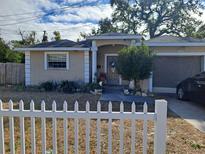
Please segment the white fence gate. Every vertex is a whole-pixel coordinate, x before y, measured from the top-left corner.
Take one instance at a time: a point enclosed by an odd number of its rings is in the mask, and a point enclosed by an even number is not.
[[[74,111],[67,111],[67,102],[64,102],[63,111],[56,111],[56,102],[54,101],[52,105],[52,111],[45,110],[45,104],[44,100],[41,104],[41,110],[35,110],[33,101],[31,101],[30,106],[30,110],[24,110],[24,104],[21,100],[19,109],[13,109],[13,103],[11,100],[9,103],[9,109],[3,109],[2,105],[2,101],[0,101],[0,153],[5,154],[4,132],[4,117],[9,117],[9,124],[10,146],[10,153],[15,154],[14,126],[14,117],[20,117],[20,130],[21,152],[23,154],[25,154],[25,136],[24,117],[30,117],[31,121],[31,148],[32,154],[36,154],[36,145],[35,122],[35,118],[41,118],[42,147],[42,154],[46,154],[46,118],[52,118],[52,147],[53,145],[52,153],[57,154],[57,118],[63,119],[64,133],[64,154],[68,154],[68,138],[67,119],[74,119],[74,129],[75,133],[74,144],[75,154],[78,154],[78,141],[79,119],[86,119],[86,154],[90,154],[90,119],[97,119],[97,125],[96,136],[97,140],[96,153],[100,154],[101,150],[101,138],[100,134],[101,130],[100,125],[101,119],[108,119],[108,154],[112,154],[112,120],[116,119],[120,120],[120,154],[123,154],[124,144],[124,120],[131,120],[131,153],[133,154],[137,151],[135,150],[136,140],[136,126],[135,124],[136,120],[143,120],[143,154],[147,154],[147,121],[150,120],[154,121],[155,126],[154,139],[154,154],[164,154],[166,147],[166,132],[167,110],[167,102],[164,100],[155,100],[155,112],[148,112],[147,107],[147,103],[144,103],[143,108],[143,112],[136,112],[135,103],[132,103],[132,112],[124,112],[124,106],[122,102],[120,105],[120,112],[112,112],[112,104],[110,101],[109,103],[107,112],[101,110],[101,105],[98,101],[97,107],[97,111],[90,111],[90,107],[89,102],[86,102],[86,111],[78,111],[78,102],[75,103],[75,107]]]

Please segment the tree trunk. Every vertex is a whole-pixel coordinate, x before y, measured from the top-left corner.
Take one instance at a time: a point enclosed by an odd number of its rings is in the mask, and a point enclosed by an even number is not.
[[[139,90],[142,97],[142,91],[140,86],[139,79],[138,81],[135,77],[134,82],[135,90],[138,91]]]

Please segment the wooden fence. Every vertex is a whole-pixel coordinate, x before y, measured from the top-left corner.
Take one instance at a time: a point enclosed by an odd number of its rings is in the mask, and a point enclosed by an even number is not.
[[[11,85],[24,84],[25,78],[25,66],[24,64],[14,63],[0,63],[0,85]]]
[[[124,112],[124,105],[121,101],[120,108],[120,112],[112,112],[112,104],[110,101],[108,107],[108,111],[101,111],[101,104],[102,103],[98,102],[97,107],[97,111],[90,111],[90,105],[88,101],[86,104],[86,111],[79,111],[78,107],[78,103],[76,100],[74,111],[67,111],[67,102],[64,102],[63,111],[56,111],[56,102],[54,101],[52,105],[52,111],[45,110],[45,103],[43,100],[41,106],[41,110],[35,110],[34,102],[32,100],[30,106],[30,110],[24,110],[24,104],[21,100],[19,109],[13,109],[13,103],[11,100],[9,103],[9,109],[2,109],[2,102],[0,99],[0,153],[3,154],[5,153],[4,132],[4,117],[9,117],[10,151],[11,154],[15,154],[15,144],[14,117],[20,118],[20,133],[21,153],[25,154],[25,133],[24,118],[28,116],[31,120],[30,126],[31,125],[30,137],[31,141],[31,153],[34,154],[36,153],[36,128],[35,124],[36,118],[41,118],[41,135],[42,133],[41,144],[42,148],[41,149],[43,154],[46,154],[47,150],[46,143],[46,118],[52,118],[52,153],[57,154],[57,119],[63,119],[64,145],[64,154],[68,154],[68,147],[69,149],[68,140],[68,134],[71,132],[68,132],[68,119],[74,119],[74,153],[78,154],[79,142],[79,119],[85,119],[86,123],[85,131],[86,135],[85,144],[86,150],[86,154],[90,154],[90,120],[95,118],[96,122],[96,153],[99,154],[101,153],[101,129],[100,124],[102,119],[108,119],[108,154],[110,154],[113,152],[112,143],[112,125],[113,120],[120,120],[119,128],[120,140],[120,154],[124,154],[124,120],[131,120],[131,141],[130,145],[132,154],[136,153],[136,141],[140,142],[136,138],[136,120],[143,120],[143,144],[143,154],[147,154],[147,144],[148,140],[147,133],[147,121],[149,120],[154,121],[155,126],[154,133],[154,154],[165,154],[166,138],[166,133],[167,111],[167,102],[164,100],[155,100],[155,112],[148,112],[148,108],[146,103],[144,103],[143,112],[136,112],[136,107],[134,102],[132,105],[132,112]]]

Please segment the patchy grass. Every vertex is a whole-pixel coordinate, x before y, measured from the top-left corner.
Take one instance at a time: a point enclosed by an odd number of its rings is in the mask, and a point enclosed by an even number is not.
[[[168,110],[167,137],[167,153],[170,154],[174,153],[185,154],[200,154],[205,153],[205,134],[200,132],[185,121],[172,112]],[[85,101],[89,100],[91,104],[91,110],[96,110],[96,106],[99,96],[95,96],[90,94],[66,94],[51,92],[47,93],[43,92],[20,92],[12,91],[7,89],[1,90],[0,88],[0,98],[6,103],[10,99],[14,100],[15,104],[15,108],[18,108],[18,104],[17,102],[21,99],[23,99],[25,103],[25,107],[29,109],[29,103],[32,98],[35,102],[36,108],[39,109],[40,107],[40,102],[43,98],[47,104],[47,109],[50,109],[51,107],[52,100],[56,100],[58,105],[58,109],[62,109],[62,104],[64,100],[68,100],[69,104],[68,110],[72,110],[74,106],[74,101],[78,99],[79,103],[80,110],[85,110]],[[131,123],[128,119],[124,123],[124,153],[130,153],[131,147]],[[102,120],[101,125],[101,153],[107,153],[108,145],[108,131],[107,127],[108,125],[107,120]],[[113,153],[119,153],[119,120],[112,121]],[[79,124],[79,153],[85,154],[85,120],[80,119]],[[69,153],[74,153],[74,121],[70,118],[68,121],[68,149]],[[136,129],[136,153],[142,153],[142,121],[136,121]],[[58,153],[63,153],[63,120],[58,118],[58,130],[57,134],[58,138]],[[91,153],[96,153],[96,121],[92,119],[91,124],[91,136],[90,143]],[[154,129],[153,122],[148,121],[148,153],[153,153],[153,147]],[[30,131],[31,131],[29,118],[25,118],[25,131],[26,149],[26,153],[30,153],[31,148],[30,139]],[[47,139],[47,149],[48,151],[52,149],[52,120],[48,118],[46,123]],[[36,135],[37,153],[40,153],[41,149],[41,122],[40,118],[36,118]],[[15,117],[15,143],[16,153],[20,153],[20,140],[19,119]],[[9,136],[8,119],[6,116],[4,119],[5,133],[5,143],[6,153],[9,153]],[[119,103],[114,103],[114,110],[119,110]],[[102,109],[107,111],[107,103],[103,103]],[[130,104],[125,104],[126,110],[130,110]],[[8,108],[8,104],[4,103],[4,108]]]

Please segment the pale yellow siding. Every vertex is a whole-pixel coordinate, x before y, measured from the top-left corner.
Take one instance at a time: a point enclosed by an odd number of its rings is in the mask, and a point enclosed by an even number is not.
[[[33,51],[35,52],[31,52],[30,57],[31,55],[31,83],[32,85],[36,85],[42,82],[50,80],[60,81],[63,80],[78,81],[83,82],[84,80],[84,52],[78,51],[73,52],[69,52],[69,68],[68,70],[64,69],[63,70],[53,69],[49,69],[45,70],[44,65],[44,52],[40,51]]]

